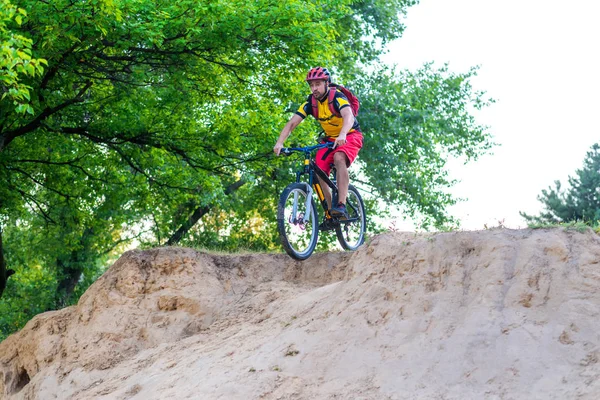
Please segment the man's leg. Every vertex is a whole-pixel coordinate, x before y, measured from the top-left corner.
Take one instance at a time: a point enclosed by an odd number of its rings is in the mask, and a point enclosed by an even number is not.
[[[332,205],[332,195],[330,187],[324,182],[315,174],[319,182],[325,198],[328,206],[328,209],[331,209]]]
[[[334,155],[334,162],[337,172],[338,199],[336,204],[331,207],[330,212],[331,215],[339,218],[347,218],[348,216],[345,206],[349,183],[349,177],[347,163],[347,155],[343,152],[336,152]]]
[[[349,174],[347,165],[348,159],[345,153],[341,151],[334,153],[334,164],[337,171],[337,177],[336,175],[338,190],[338,203],[345,204],[348,191],[349,181]]]

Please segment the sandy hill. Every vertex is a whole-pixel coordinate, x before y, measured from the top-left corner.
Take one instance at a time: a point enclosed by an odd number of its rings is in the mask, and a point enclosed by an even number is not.
[[[125,253],[82,297],[77,306],[36,316],[24,329],[0,343],[0,398],[7,399],[592,399],[600,399],[600,236],[563,230],[496,230],[433,234],[395,233],[378,236],[354,253],[318,253],[305,262],[295,262],[285,255],[212,255],[184,248],[163,248]]]

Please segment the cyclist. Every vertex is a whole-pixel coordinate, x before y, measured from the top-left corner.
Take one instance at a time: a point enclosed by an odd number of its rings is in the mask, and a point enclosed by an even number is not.
[[[328,176],[331,170],[331,164],[334,164],[337,171],[338,199],[338,204],[332,206],[331,192],[326,184],[321,184],[330,210],[330,215],[347,219],[347,214],[345,204],[348,191],[349,179],[348,168],[355,159],[363,143],[363,137],[358,122],[354,116],[347,98],[342,92],[334,88],[330,88],[331,78],[329,71],[322,67],[316,67],[309,70],[306,79],[313,96],[317,99],[318,111],[318,120],[326,136],[325,140],[334,142],[333,149],[322,148],[316,153],[315,162]],[[276,155],[279,155],[285,141],[290,134],[308,115],[312,115],[312,102],[309,94],[306,102],[300,107],[283,128],[273,149]],[[333,102],[334,108],[340,116],[336,116],[329,108],[328,97],[330,90],[337,90]]]

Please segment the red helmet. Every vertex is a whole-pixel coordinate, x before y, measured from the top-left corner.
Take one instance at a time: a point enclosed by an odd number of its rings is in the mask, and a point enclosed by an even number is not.
[[[326,83],[331,83],[331,77],[329,72],[326,68],[320,67],[315,67],[311,69],[310,70],[307,75],[306,80],[308,82],[316,80],[325,80],[328,82]]]

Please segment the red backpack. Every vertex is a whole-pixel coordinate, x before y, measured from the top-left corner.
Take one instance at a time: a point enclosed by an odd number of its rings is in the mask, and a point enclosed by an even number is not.
[[[345,96],[347,98],[352,110],[353,115],[357,117],[360,105],[359,99],[347,88],[341,85],[330,83],[328,88],[334,89],[329,91],[328,98],[328,102],[329,108],[332,114],[338,117],[341,117],[341,114],[335,110],[334,103],[333,103],[335,96],[337,90],[341,91]],[[318,120],[318,101],[312,94],[311,97],[312,115]]]

